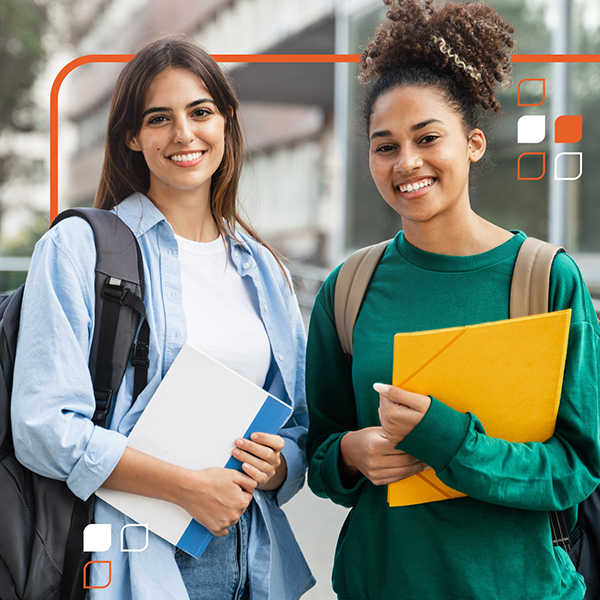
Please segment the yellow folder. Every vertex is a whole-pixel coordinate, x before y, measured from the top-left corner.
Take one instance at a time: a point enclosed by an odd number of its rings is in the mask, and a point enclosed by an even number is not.
[[[414,392],[433,396],[459,412],[471,412],[479,418],[489,436],[514,442],[544,441],[553,436],[560,398],[571,314],[570,310],[463,327],[421,332],[396,334],[394,343],[393,385]],[[440,481],[433,470],[430,469],[388,486],[388,502],[390,506],[403,506],[456,498],[465,495],[448,487]]]

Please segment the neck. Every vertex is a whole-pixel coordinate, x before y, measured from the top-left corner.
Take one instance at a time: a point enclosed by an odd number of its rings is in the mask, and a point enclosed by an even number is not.
[[[172,227],[175,234],[186,239],[198,242],[212,242],[220,236],[211,210],[209,197],[199,199],[197,191],[190,195],[178,194],[166,197],[162,194],[153,194],[151,188],[147,195],[164,216]]]
[[[458,256],[468,256],[486,252],[498,246],[512,238],[512,233],[497,226],[477,215],[469,205],[467,210],[458,215],[441,215],[426,222],[418,222],[403,220],[404,236],[412,245],[424,251],[438,254]]]

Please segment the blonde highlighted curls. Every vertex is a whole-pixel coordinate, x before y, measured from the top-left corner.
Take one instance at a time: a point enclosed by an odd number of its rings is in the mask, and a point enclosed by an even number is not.
[[[486,110],[501,111],[500,105],[496,98],[496,85],[509,86],[511,68],[510,55],[515,45],[511,35],[515,30],[501,18],[492,7],[482,3],[463,4],[455,2],[440,4],[432,0],[383,0],[389,8],[387,15],[388,20],[380,24],[361,56],[359,83],[366,84],[377,80],[390,71],[405,68],[424,68],[437,75],[450,77],[456,80],[475,104]]]
[[[467,72],[472,77],[478,81],[482,80],[481,74],[472,66],[464,62],[448,45],[442,37],[433,36],[433,40],[437,45],[440,51],[453,60],[455,64]]]

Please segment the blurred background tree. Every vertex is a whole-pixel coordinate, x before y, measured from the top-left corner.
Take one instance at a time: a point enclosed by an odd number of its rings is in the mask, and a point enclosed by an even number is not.
[[[8,130],[26,132],[35,128],[35,112],[28,93],[40,69],[46,56],[42,39],[48,23],[47,6],[34,0],[0,0],[0,135]],[[18,167],[14,157],[10,155],[0,155],[0,186],[6,181],[11,169]],[[4,205],[0,197],[0,220],[2,216]]]

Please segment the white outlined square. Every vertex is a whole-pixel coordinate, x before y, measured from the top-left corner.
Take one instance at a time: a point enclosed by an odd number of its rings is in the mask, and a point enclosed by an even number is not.
[[[148,524],[143,524],[134,523],[125,525],[121,530],[120,541],[121,548],[121,552],[141,552],[147,549],[148,545]],[[125,548],[125,528],[143,528],[145,532],[145,542],[142,548]],[[132,540],[127,540],[130,542]]]
[[[555,167],[554,180],[576,180],[580,178],[583,172],[583,163],[582,158],[583,152],[564,152],[558,154],[555,159]],[[573,177],[558,177],[558,161],[561,156],[579,156],[579,172],[577,176]]]
[[[534,144],[541,143],[545,138],[546,131],[545,122],[545,115],[525,115],[520,117],[517,124],[517,142],[520,144]]]
[[[83,531],[83,552],[103,552],[109,550],[111,546],[111,524],[99,524],[93,523],[86,526]]]

